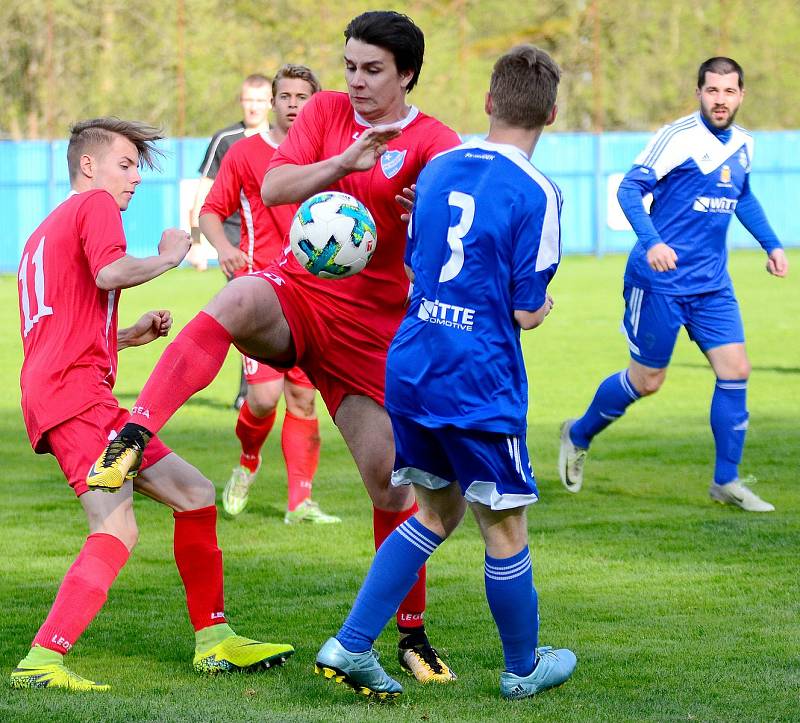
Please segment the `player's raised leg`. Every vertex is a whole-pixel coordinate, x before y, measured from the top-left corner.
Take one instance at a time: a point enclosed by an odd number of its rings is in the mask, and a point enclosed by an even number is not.
[[[417,583],[419,571],[433,552],[458,525],[463,517],[465,505],[458,485],[451,484],[443,489],[420,492],[430,504],[423,504],[419,510],[390,533],[378,550],[365,580],[349,615],[337,634],[326,642],[317,654],[315,672],[335,681],[349,685],[365,696],[394,697],[402,693],[402,686],[384,671],[372,647],[374,642],[409,591]]]
[[[134,472],[141,457],[141,451],[147,442],[192,395],[204,388],[215,378],[222,366],[231,343],[252,356],[271,359],[278,363],[292,360],[293,350],[290,331],[274,291],[269,283],[257,277],[250,276],[236,279],[225,286],[197,316],[192,319],[163,353],[132,409],[131,420],[121,431],[119,437],[109,444],[94,466],[87,480],[89,488],[113,490],[120,488],[125,478]]]
[[[368,397],[349,395],[344,398],[336,413],[335,420],[354,458],[373,505],[373,522],[376,551],[396,528],[417,512],[414,492],[410,486],[393,487],[390,483],[394,458],[394,445],[390,419],[384,408]],[[444,682],[454,679],[455,675],[430,644],[424,626],[424,615],[426,600],[426,573],[422,565],[414,583],[397,608],[397,625],[401,636],[398,653],[401,664],[421,682]]]
[[[194,669],[202,673],[214,673],[265,668],[282,664],[294,651],[292,645],[260,642],[236,634],[227,622],[224,610],[222,553],[217,544],[215,494],[214,486],[195,468],[174,453],[168,455],[141,473],[134,482],[136,490],[173,508],[174,523],[174,556],[185,590],[190,620],[195,632]]]
[[[709,492],[712,499],[722,504],[730,504],[752,512],[774,512],[774,506],[757,495],[740,479],[738,467],[741,461],[749,419],[746,402],[747,384],[751,368],[743,343],[732,343],[709,349],[705,352],[716,375],[716,381],[710,411],[710,423],[714,437],[716,454],[714,476]]]
[[[636,287],[626,286],[624,290],[625,308],[623,319],[623,328],[627,338],[630,354],[629,368],[614,373],[601,382],[588,408],[579,419],[565,421],[562,426],[559,459],[559,472],[562,483],[569,492],[578,493],[582,487],[584,466],[589,447],[595,437],[624,414],[629,406],[641,398],[656,393],[663,383],[678,333],[684,320],[684,309],[667,295],[650,292]]]
[[[655,369],[631,360],[629,368],[612,374],[601,382],[590,405],[581,418],[564,421],[561,428],[561,439],[559,459],[559,469],[561,480],[567,490],[574,493],[579,492],[582,486],[584,464],[592,439],[612,423],[623,415],[628,407],[643,396],[654,393],[662,385],[667,369]]]

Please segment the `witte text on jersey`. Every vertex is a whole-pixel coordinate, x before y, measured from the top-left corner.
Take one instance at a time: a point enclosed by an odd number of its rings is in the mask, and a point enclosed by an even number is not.
[[[426,322],[468,332],[473,331],[475,309],[442,302],[438,300],[429,300],[423,297],[417,313],[418,318]]]

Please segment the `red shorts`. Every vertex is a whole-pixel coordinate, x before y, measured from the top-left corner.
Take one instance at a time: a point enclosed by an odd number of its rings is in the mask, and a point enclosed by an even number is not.
[[[110,440],[114,438],[123,425],[129,421],[130,413],[117,405],[102,403],[93,406],[88,409],[47,431],[44,436],[51,452],[57,460],[69,484],[78,497],[87,492],[86,477],[91,467]],[[145,449],[140,470],[144,470],[168,455],[172,451],[155,435]]]
[[[298,386],[309,388],[313,388],[313,385],[305,373],[297,366],[293,367],[287,371],[276,369],[268,364],[258,361],[242,354],[244,373],[248,385],[263,383],[284,379]]]
[[[384,402],[386,357],[396,326],[390,333],[377,331],[387,327],[385,318],[371,319],[355,313],[345,302],[307,288],[299,288],[273,265],[268,271],[257,272],[251,275],[263,279],[273,286],[290,330],[296,353],[296,365],[302,368],[312,383],[319,391],[332,418],[346,395],[368,396],[382,406]],[[376,310],[375,316],[380,317],[380,312]]]

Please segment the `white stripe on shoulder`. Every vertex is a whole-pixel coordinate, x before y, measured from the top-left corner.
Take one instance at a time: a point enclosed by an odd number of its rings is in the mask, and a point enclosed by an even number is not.
[[[536,273],[545,269],[559,261],[561,247],[560,212],[563,201],[560,190],[548,177],[536,168],[522,150],[515,146],[491,143],[487,141],[481,141],[478,146],[490,151],[496,151],[513,163],[538,185],[544,194],[546,199],[545,211],[535,268]]]
[[[214,137],[212,141],[212,147],[209,151],[206,164],[202,167],[201,176],[207,176],[208,171],[213,161],[220,143],[223,139],[233,135],[242,133],[244,129],[237,128],[227,131],[221,132]]]
[[[634,166],[644,166],[653,170],[657,179],[662,178],[692,155],[692,149],[697,147],[697,134],[699,121],[696,114],[692,114],[661,128],[650,141],[644,150],[634,161]]]

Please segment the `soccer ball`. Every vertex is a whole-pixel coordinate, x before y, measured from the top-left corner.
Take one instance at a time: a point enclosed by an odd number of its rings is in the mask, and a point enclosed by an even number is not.
[[[362,203],[350,195],[340,192],[322,192],[311,197],[301,204],[293,219],[290,230],[290,243],[293,254],[305,269],[320,278],[331,279],[345,278],[357,273],[365,267],[374,253],[377,241],[376,226],[371,214]]]

